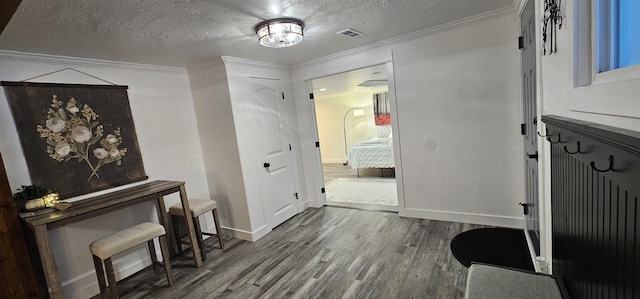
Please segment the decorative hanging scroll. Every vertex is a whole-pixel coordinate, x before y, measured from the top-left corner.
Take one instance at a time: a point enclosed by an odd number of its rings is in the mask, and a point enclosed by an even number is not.
[[[562,29],[563,19],[561,12],[561,0],[544,0],[544,13],[542,17],[543,26],[542,30],[543,50],[543,55],[547,55],[547,42],[549,42],[549,54],[557,53],[556,30],[558,29]]]
[[[67,198],[147,179],[143,165],[129,103],[126,86],[15,82],[3,82],[2,82],[14,119],[28,168],[32,184],[54,188],[59,192],[61,199]]]

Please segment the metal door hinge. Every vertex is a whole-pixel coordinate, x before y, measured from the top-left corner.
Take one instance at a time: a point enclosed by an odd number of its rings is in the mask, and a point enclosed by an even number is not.
[[[529,206],[530,206],[534,205],[530,203],[519,203],[523,208],[523,213],[524,215],[528,215],[529,213]]]
[[[315,94],[311,93],[309,95],[310,100],[314,100],[314,95]]]
[[[524,36],[519,36],[518,39],[518,49],[523,49],[524,47]]]
[[[321,193],[325,194],[323,193],[325,193],[325,189],[323,186],[321,189]]]
[[[282,99],[284,100],[285,99],[285,95],[283,91],[282,93]]]
[[[297,193],[294,193],[294,195],[297,201],[299,199],[299,195],[298,197],[299,193],[295,192]]]
[[[526,135],[526,125],[527,124],[523,123],[521,125],[521,135]]]
[[[316,140],[315,145],[316,148],[320,147],[320,144],[318,140],[317,142]]]
[[[292,151],[292,147],[290,143],[289,146],[289,150]]]

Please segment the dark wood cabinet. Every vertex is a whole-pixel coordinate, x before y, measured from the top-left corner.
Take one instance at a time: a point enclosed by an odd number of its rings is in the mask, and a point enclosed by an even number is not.
[[[35,278],[25,239],[22,228],[21,221],[18,215],[15,204],[2,159],[0,154],[0,298],[42,298],[40,291]]]

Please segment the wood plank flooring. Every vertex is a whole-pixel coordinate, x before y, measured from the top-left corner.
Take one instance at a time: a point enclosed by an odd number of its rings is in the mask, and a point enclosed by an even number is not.
[[[341,163],[323,163],[322,165],[324,177],[325,184],[332,180],[336,178],[357,178],[359,173],[360,177],[395,177],[395,168],[365,168],[357,170],[351,168],[351,166],[345,165]]]
[[[195,268],[188,252],[171,260],[175,283],[173,287],[166,286],[166,277],[160,280],[153,280],[153,271],[148,268],[118,283],[120,294],[125,298],[463,298],[467,271],[452,255],[449,248],[450,240],[460,232],[484,226],[440,221],[403,218],[394,213],[368,211],[331,207],[308,209],[287,221],[255,243],[226,237],[225,251],[218,250],[215,238],[209,238],[204,242],[210,250],[202,267]]]
[[[358,174],[356,170],[347,165],[343,165],[342,163],[322,163],[325,186],[331,181],[337,178],[358,178]],[[398,206],[389,206],[373,204],[355,203],[326,202],[328,206],[350,208],[373,211],[377,211],[398,212]],[[364,178],[382,178],[395,179],[395,169],[389,168],[385,168],[381,169],[377,168],[365,168],[363,169],[359,169],[359,177]]]

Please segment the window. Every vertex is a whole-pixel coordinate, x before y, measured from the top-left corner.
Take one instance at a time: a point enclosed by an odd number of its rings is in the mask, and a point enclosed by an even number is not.
[[[596,0],[596,59],[597,73],[599,73],[630,66],[640,64],[640,36],[637,31],[640,30],[640,1],[636,0]]]

